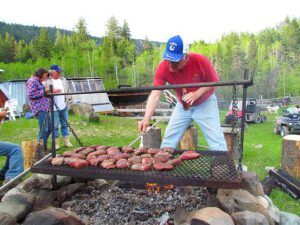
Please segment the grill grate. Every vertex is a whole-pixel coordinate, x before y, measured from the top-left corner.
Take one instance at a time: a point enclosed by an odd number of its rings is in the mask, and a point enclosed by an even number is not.
[[[80,169],[71,168],[67,165],[56,166],[52,166],[48,160],[45,160],[38,164],[33,166],[31,170],[34,173],[38,173],[54,175],[61,175],[79,177],[99,178],[111,180],[116,180],[138,182],[152,182],[162,184],[173,184],[179,186],[197,186],[225,188],[235,189],[240,187],[241,177],[235,167],[230,153],[221,151],[197,151],[200,153],[201,157],[197,159],[184,161],[178,166],[171,171],[157,171],[153,170],[145,172],[139,171],[133,171],[129,169],[113,169],[109,170],[97,167],[88,167]],[[178,157],[183,151],[175,150],[174,158]]]

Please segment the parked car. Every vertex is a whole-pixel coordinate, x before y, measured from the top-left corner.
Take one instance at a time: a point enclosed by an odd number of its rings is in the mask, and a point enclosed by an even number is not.
[[[261,109],[257,104],[257,100],[255,99],[248,99],[246,102],[245,115],[245,119],[247,123],[252,122],[256,123],[256,124],[264,122],[268,119],[267,118],[266,116],[261,114]],[[225,123],[230,125],[233,118],[232,105],[232,101],[229,107],[229,111],[226,114]],[[238,110],[237,114],[238,120],[237,122],[240,122],[242,117],[242,100],[238,100],[237,106]]]
[[[282,137],[283,137],[289,134],[300,134],[300,112],[299,108],[293,107],[289,107],[283,112],[283,116],[281,117],[277,117],[275,122],[274,133],[279,135],[280,133]]]

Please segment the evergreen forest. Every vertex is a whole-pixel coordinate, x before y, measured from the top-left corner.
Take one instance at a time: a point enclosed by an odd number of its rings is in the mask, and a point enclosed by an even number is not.
[[[107,20],[104,37],[98,38],[89,35],[85,19],[79,19],[72,32],[55,28],[18,25],[0,22],[0,66],[5,72],[0,75],[1,82],[22,79],[28,79],[35,70],[40,67],[48,68],[52,64],[59,64],[64,70],[64,77],[102,77],[106,89],[115,88],[121,84],[136,86],[151,85],[156,68],[160,61],[166,44],[148,40],[146,36],[144,40],[136,40],[132,38],[130,27],[125,20],[121,25],[114,16]],[[240,33],[232,32],[224,35],[218,40],[212,43],[207,43],[201,40],[190,44],[190,51],[205,55],[210,59],[222,80],[242,80],[245,68],[255,72],[254,86],[249,89],[250,97],[279,98],[287,95],[300,96],[300,18],[287,18],[275,27],[266,28],[258,33]],[[219,88],[217,94],[223,98],[231,97],[231,89]],[[194,32],[201,32],[200,29]]]

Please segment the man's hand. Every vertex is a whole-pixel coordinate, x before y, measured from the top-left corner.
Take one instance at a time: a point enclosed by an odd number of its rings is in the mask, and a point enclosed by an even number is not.
[[[182,100],[190,105],[191,105],[200,97],[198,92],[196,91],[192,92],[190,92],[183,96],[182,99]]]
[[[138,130],[141,134],[141,132],[146,132],[148,126],[149,128],[150,124],[148,120],[144,120],[144,119],[138,122]]]
[[[191,105],[199,98],[204,94],[212,89],[212,87],[202,87],[197,90],[192,92],[190,92],[184,95],[182,98],[183,101]]]

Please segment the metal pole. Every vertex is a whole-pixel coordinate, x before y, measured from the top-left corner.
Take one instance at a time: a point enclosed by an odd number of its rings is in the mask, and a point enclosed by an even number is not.
[[[12,186],[16,181],[20,180],[20,179],[31,171],[31,167],[27,169],[11,180],[2,186],[0,188],[0,192],[1,192]],[[44,160],[51,156],[51,153],[49,153],[49,154],[45,156],[45,157],[41,159],[36,163],[33,165],[38,165],[40,163]]]
[[[245,121],[246,123],[245,117],[245,113],[247,97],[247,90],[248,86],[244,84],[243,86],[243,90],[242,107],[242,111],[241,128],[240,146],[240,154],[238,164],[238,170],[241,171],[242,171],[242,167],[243,151],[244,137]],[[244,72],[244,78],[245,80],[248,79],[248,75],[249,71],[247,68]]]
[[[106,90],[93,91],[85,92],[78,92],[58,93],[49,93],[49,95],[57,96],[62,95],[74,95],[100,93],[114,94],[123,93],[130,93],[143,92],[155,90],[163,90],[170,89],[183,88],[200,87],[204,87],[225,86],[240,85],[244,85],[249,86],[253,85],[253,80],[251,79],[252,80],[232,81],[222,81],[216,82],[196,83],[182,84],[170,85],[152,86],[138,87],[132,88],[132,87],[116,89]]]
[[[52,141],[51,145],[52,147],[51,151],[52,155],[52,158],[56,157],[55,141],[54,132],[54,123],[55,125],[54,116],[54,95],[52,95],[50,96],[51,110],[51,121]],[[53,175],[52,180],[53,188],[56,189],[57,189],[57,176],[55,175]],[[50,85],[50,93],[53,93],[53,85]]]

